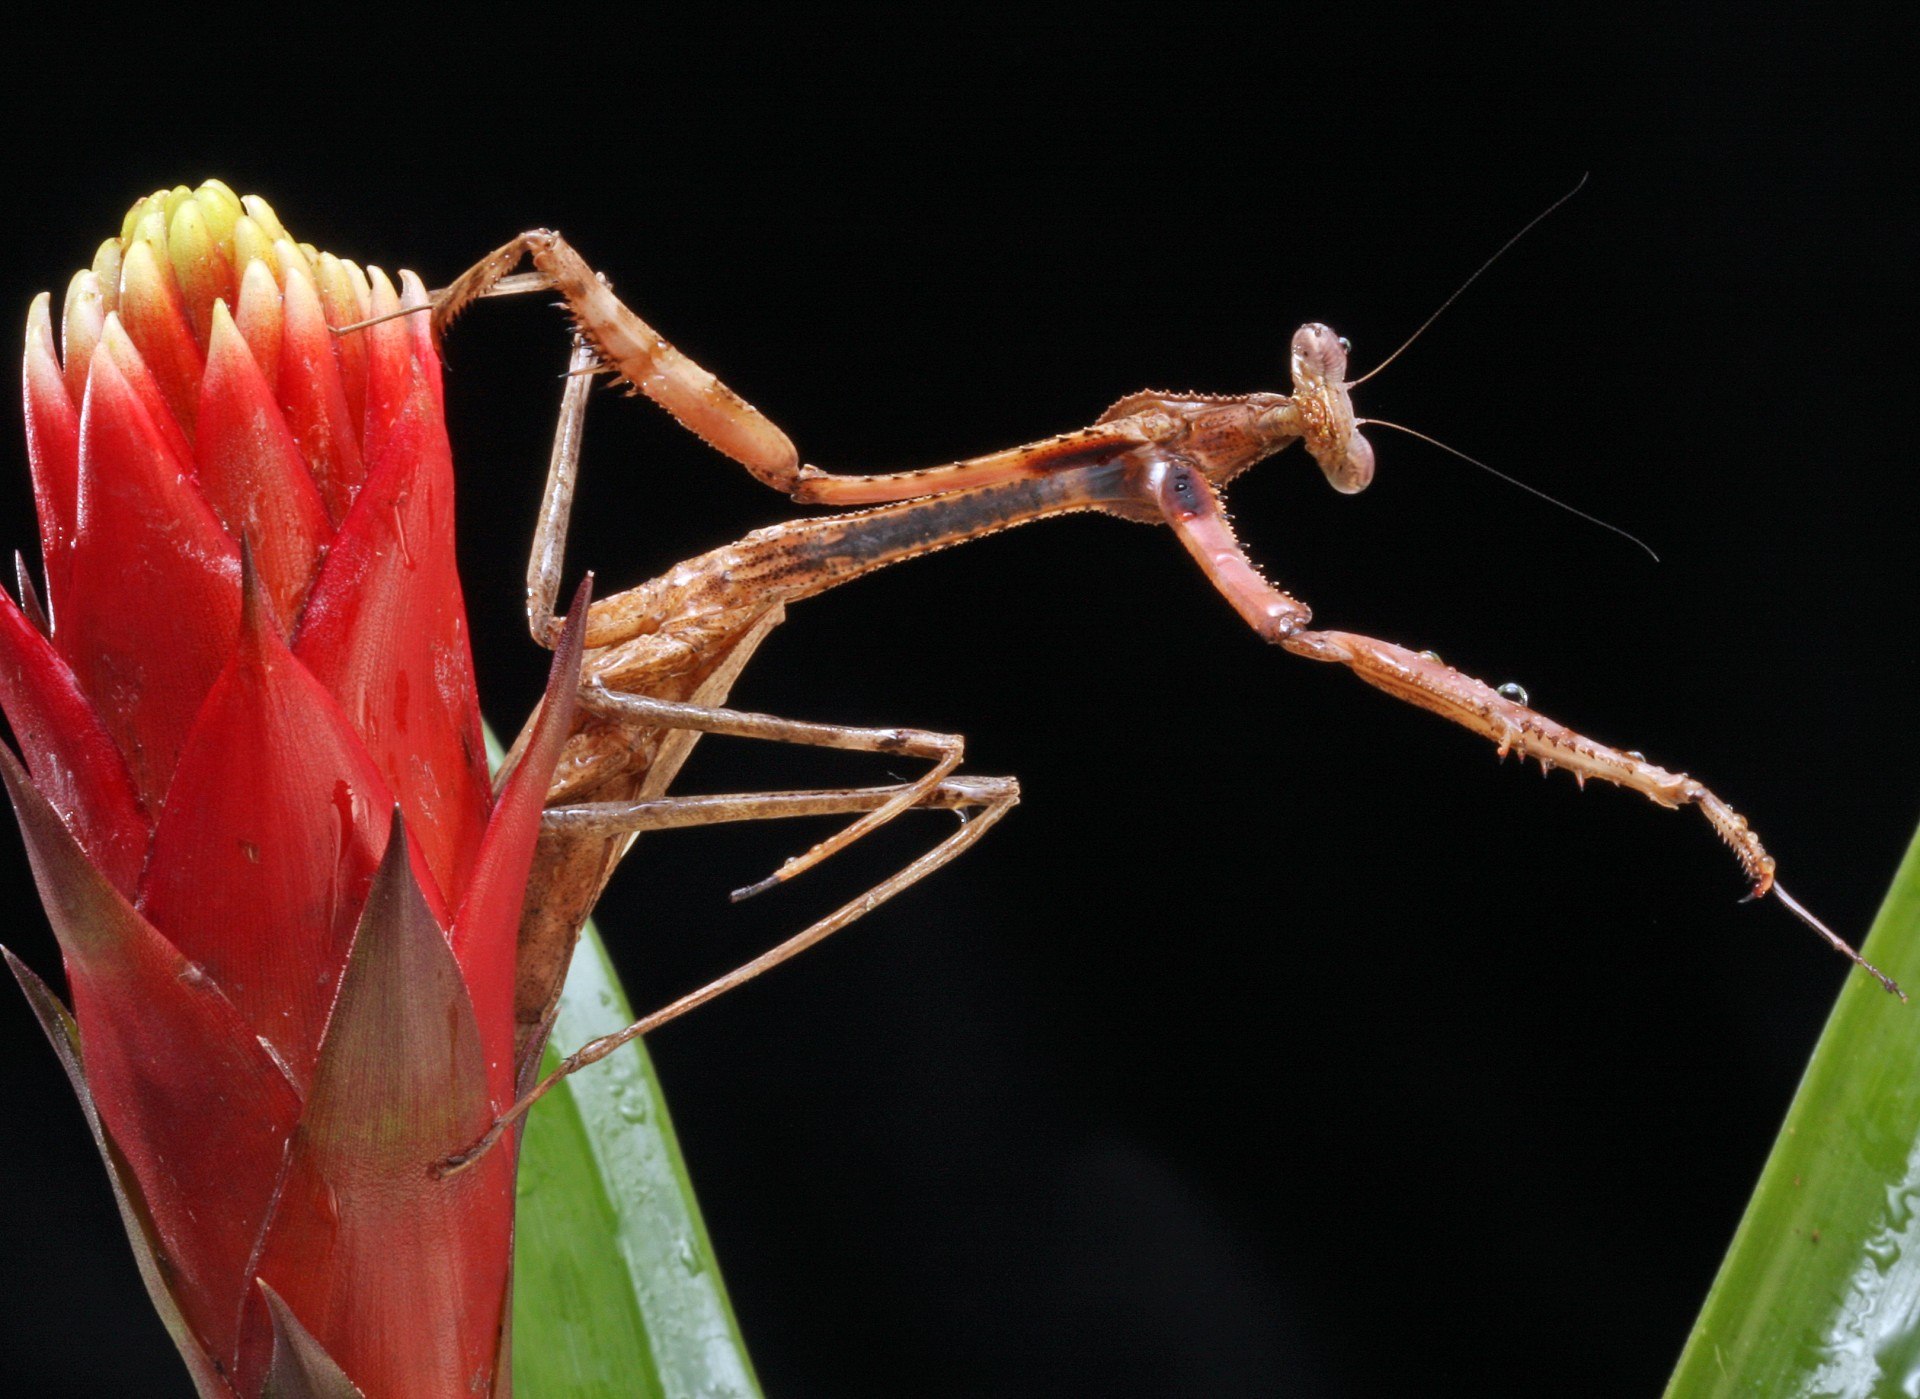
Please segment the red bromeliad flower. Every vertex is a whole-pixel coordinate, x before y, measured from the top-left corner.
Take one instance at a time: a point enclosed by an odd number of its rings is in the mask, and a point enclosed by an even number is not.
[[[30,311],[24,370],[29,447],[45,564],[44,613],[23,573],[21,605],[0,592],[0,698],[27,766],[0,745],[0,760],[65,962],[73,1019],[31,973],[13,964],[75,1081],[107,1162],[149,1287],[205,1396],[345,1392],[333,1365],[372,1399],[504,1394],[513,1151],[442,1180],[430,1165],[475,1139],[514,1097],[513,984],[517,926],[544,795],[570,715],[579,626],[557,656],[536,739],[497,795],[490,788],[454,549],[451,462],[442,419],[440,363],[424,315],[335,331],[425,301],[423,287],[294,243],[266,204],[211,182],[143,199],[68,291],[58,349],[46,295]]]

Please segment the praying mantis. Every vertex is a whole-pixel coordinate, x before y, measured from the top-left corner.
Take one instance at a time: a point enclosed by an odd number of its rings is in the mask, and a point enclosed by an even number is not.
[[[1700,781],[1584,735],[1533,709],[1519,686],[1492,686],[1426,653],[1353,632],[1315,629],[1309,606],[1266,579],[1240,544],[1222,507],[1221,490],[1255,464],[1299,441],[1337,491],[1357,494],[1373,480],[1376,459],[1351,402],[1347,341],[1319,322],[1302,325],[1290,340],[1291,391],[1217,395],[1144,391],[1122,398],[1089,426],[1020,446],[921,470],[859,475],[805,466],[785,432],[637,316],[557,232],[533,229],[499,248],[431,298],[437,334],[482,297],[554,290],[573,319],[575,342],[527,577],[527,616],[536,642],[580,652],[579,714],[553,783],[520,931],[517,1064],[523,1095],[479,1142],[441,1163],[446,1172],[468,1166],[561,1079],[813,945],[965,852],[1012,809],[1020,795],[1012,778],[962,776],[964,740],[956,734],[795,721],[722,707],[728,687],[788,606],[880,569],[1038,519],[1087,510],[1169,527],[1207,579],[1257,637],[1300,657],[1344,666],[1374,688],[1461,725],[1508,753],[1629,789],[1664,807],[1696,807],[1734,854],[1755,899],[1771,895],[1897,996],[1900,988],[1778,886],[1774,862],[1745,818]],[[614,868],[640,832],[734,821],[836,815],[855,819],[734,897],[743,898],[795,877],[912,808],[957,811],[963,824],[901,870],[760,956],[626,1028],[575,1050],[547,1077],[533,1081],[575,938]],[[556,613],[567,526],[577,483],[587,395],[601,376],[653,400],[691,433],[794,501],[844,511],[777,524],[688,560],[650,582],[592,603],[564,627]],[[919,758],[930,764],[918,778],[892,786],[690,797],[665,792],[702,733]]]

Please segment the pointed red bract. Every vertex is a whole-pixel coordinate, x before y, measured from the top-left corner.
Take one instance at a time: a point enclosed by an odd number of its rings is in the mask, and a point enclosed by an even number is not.
[[[494,1101],[503,1110],[514,1098],[518,1066],[514,1062],[517,931],[545,799],[557,763],[572,727],[591,584],[583,582],[577,593],[550,668],[549,681],[531,735],[498,798],[454,931],[453,948],[476,1006]]]
[[[248,542],[281,627],[291,629],[332,532],[328,514],[301,453],[248,346],[223,305],[216,305],[212,316],[206,372],[201,384],[196,454],[200,487],[230,536]]]
[[[371,316],[378,319],[355,334],[365,343],[367,367],[365,417],[363,440],[370,463],[383,455],[387,442],[431,362],[423,363],[415,356],[413,339],[405,322],[395,316],[402,306],[396,291],[386,274],[378,266],[366,269],[371,291]]]
[[[422,376],[433,397],[436,410],[444,416],[444,379],[437,340],[433,329],[429,294],[418,276],[409,269],[401,269],[401,306],[411,309],[413,313],[402,319],[411,340],[411,352],[423,371]]]
[[[104,345],[96,353],[82,420],[80,503],[69,599],[56,599],[57,644],[118,740],[144,801],[157,807],[198,709],[230,650],[239,619],[238,549],[177,464]]]
[[[36,787],[60,813],[92,861],[118,890],[131,895],[145,857],[151,828],[122,756],[94,707],[50,643],[29,622],[5,591],[0,589],[0,704],[26,759]]]
[[[380,1399],[437,1399],[483,1391],[499,1345],[511,1219],[512,1150],[490,1152],[471,1171],[441,1178],[433,1164],[476,1140],[492,1123],[478,1026],[458,967],[412,876],[405,853],[406,838],[397,821],[359,926],[299,1126],[292,1140],[285,1183],[257,1270],[363,1391]]]
[[[423,1399],[508,1391],[504,1343],[515,1142],[444,1179],[429,1168],[480,1139],[514,1091],[516,929],[550,774],[571,724],[586,603],[572,612],[537,723],[497,804],[488,781],[454,545],[451,460],[443,428],[439,355],[425,314],[359,327],[374,312],[429,304],[417,277],[388,280],[294,242],[265,203],[211,182],[142,199],[69,288],[57,357],[46,297],[30,315],[23,376],[50,613],[0,595],[0,699],[33,774],[0,755],[68,968],[79,1032],[38,980],[21,979],[68,1066],[113,1175],[143,1272],[205,1399]]]
[[[317,293],[304,268],[285,270],[282,342],[277,394],[290,428],[307,461],[334,523],[340,523],[366,474],[359,442],[359,420],[353,415],[342,378],[334,336],[328,328]]]
[[[483,832],[490,799],[464,608],[454,556],[451,458],[431,394],[416,374],[415,382],[315,583],[294,650],[338,701],[390,783],[442,891],[463,889]]]
[[[184,475],[192,473],[194,457],[192,442],[175,417],[171,404],[158,379],[117,313],[110,313],[103,322],[96,350],[105,350],[146,413],[146,419],[153,432],[165,442],[169,457]]]
[[[182,430],[191,438],[197,410],[199,378],[203,367],[202,353],[195,339],[170,267],[149,243],[137,239],[128,246],[123,256],[118,316],[151,368]]]
[[[271,393],[277,393],[284,317],[281,294],[273,272],[265,262],[249,263],[242,280],[233,319]]]
[[[42,557],[46,560],[49,593],[64,594],[75,526],[79,461],[79,414],[68,392],[54,348],[48,296],[44,293],[34,300],[29,319],[23,374],[29,460],[41,530]]]
[[[342,333],[330,338],[338,359],[338,370],[356,436],[362,432],[366,419],[369,341],[362,335],[344,329],[365,321],[372,315],[370,286],[364,273],[355,263],[322,253],[314,268],[317,289],[327,325]]]
[[[308,1082],[356,923],[386,840],[392,804],[390,790],[332,699],[288,650],[262,607],[251,605],[233,658],[211,691],[185,748],[156,831],[140,902],[141,911],[221,986],[256,1034],[273,1046],[302,1086]]]
[[[76,411],[83,399],[92,353],[102,332],[107,311],[107,302],[99,274],[90,269],[82,269],[71,279],[64,303],[61,330],[62,372],[69,398]]]
[[[181,1310],[209,1355],[230,1358],[237,1350],[239,1314],[256,1239],[267,1215],[284,1146],[299,1112],[299,1097],[216,985],[146,922],[95,869],[9,752],[0,747],[0,769],[25,835],[39,890],[65,955],[88,1079],[103,1125],[142,1188]]]

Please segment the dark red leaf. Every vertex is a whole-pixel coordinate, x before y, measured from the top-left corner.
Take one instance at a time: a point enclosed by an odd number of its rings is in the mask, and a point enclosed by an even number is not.
[[[477,1139],[493,1120],[478,1030],[459,968],[409,869],[398,812],[393,836],[373,884],[320,1053],[307,1104],[290,1149],[287,1176],[257,1270],[362,1390],[381,1399],[444,1399],[481,1390],[491,1378],[501,1325],[511,1231],[513,1150],[510,1143],[458,1175],[436,1178],[432,1165]]]
[[[369,456],[369,473],[310,594],[294,650],[338,701],[395,793],[442,891],[452,900],[464,889],[484,831],[490,800],[465,612],[454,555],[452,462],[441,417],[422,376],[418,376],[378,455]]]
[[[36,296],[29,315],[23,373],[28,453],[41,534],[42,556],[46,563],[49,600],[56,606],[64,599],[77,506],[79,415],[70,396],[54,348],[48,295]]]
[[[255,1032],[274,1046],[299,1084],[307,1085],[357,921],[386,841],[393,801],[389,787],[331,697],[291,654],[250,586],[239,646],[208,696],[188,740],[156,831],[139,904],[147,918],[215,979]]]
[[[65,662],[4,591],[0,589],[0,700],[37,786],[64,819],[92,861],[121,893],[132,896],[147,849],[151,829],[121,753],[90,700],[83,694]]]
[[[363,1395],[269,1285],[260,1281],[259,1286],[269,1314],[273,1336],[272,1357],[261,1392],[261,1399],[364,1399]]]
[[[196,456],[201,490],[232,538],[248,541],[281,628],[291,629],[332,534],[331,521],[304,458],[248,346],[223,305],[216,305],[212,316],[206,370],[201,384]]]
[[[488,1064],[489,1082],[496,1106],[502,1109],[512,1101],[516,1082],[514,1008],[519,925],[526,886],[549,784],[573,722],[591,580],[581,583],[553,658],[548,684],[529,740],[494,806],[482,850],[455,925],[453,946],[475,1005]]]
[[[42,899],[65,956],[77,1019],[86,1026],[83,1053],[86,1078],[108,1137],[123,1156],[151,1211],[154,1233],[182,1312],[206,1353],[231,1358],[237,1349],[240,1301],[249,1291],[250,1263],[280,1169],[284,1145],[299,1113],[298,1095],[218,987],[144,920],[96,870],[10,753],[0,746],[0,769],[21,824]]]
[[[76,1023],[51,989],[8,950],[0,946],[0,952],[18,981],[71,1083],[92,1136],[106,1166],[110,1184],[142,1278],[162,1322],[181,1353],[201,1399],[233,1399],[233,1392],[194,1336],[164,1279],[169,1265],[161,1264],[150,1212],[126,1162],[106,1136],[85,1075]]]

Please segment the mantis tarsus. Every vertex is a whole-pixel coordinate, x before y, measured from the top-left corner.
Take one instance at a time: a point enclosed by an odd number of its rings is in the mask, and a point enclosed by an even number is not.
[[[1247,468],[1299,440],[1340,492],[1364,490],[1376,464],[1349,397],[1347,342],[1320,323],[1304,324],[1291,338],[1292,392],[1227,395],[1136,393],[1118,401],[1091,426],[985,456],[915,471],[847,476],[806,465],[781,429],[640,320],[557,233],[535,229],[498,249],[433,298],[437,332],[481,296],[554,289],[572,315],[577,336],[528,576],[528,616],[535,639],[551,647],[561,638],[555,607],[588,391],[602,373],[648,396],[706,442],[797,502],[866,509],[781,523],[689,560],[650,582],[592,604],[586,615],[580,717],[556,776],[523,922],[519,999],[522,1097],[481,1142],[443,1165],[469,1163],[560,1078],[806,948],[963,852],[1018,801],[1013,780],[955,778],[964,750],[958,735],[800,723],[717,707],[740,666],[788,605],[886,566],[1037,519],[1084,510],[1169,526],[1219,592],[1260,637],[1299,656],[1344,665],[1373,687],[1443,716],[1528,759],[1634,790],[1663,807],[1696,806],[1734,852],[1756,898],[1771,894],[1896,995],[1899,988],[1775,884],[1775,864],[1744,818],[1699,781],[1591,739],[1532,709],[1516,686],[1493,687],[1424,653],[1360,634],[1312,628],[1310,608],[1263,577],[1238,542],[1221,506],[1220,490]],[[791,878],[911,807],[957,809],[965,823],[907,867],[769,952],[622,1031],[582,1047],[537,1085],[530,1082],[579,925],[633,837],[646,829],[794,815],[855,814],[856,819],[736,898]],[[925,757],[932,764],[919,779],[887,788],[675,798],[663,793],[699,732]],[[524,258],[535,271],[510,276]]]

